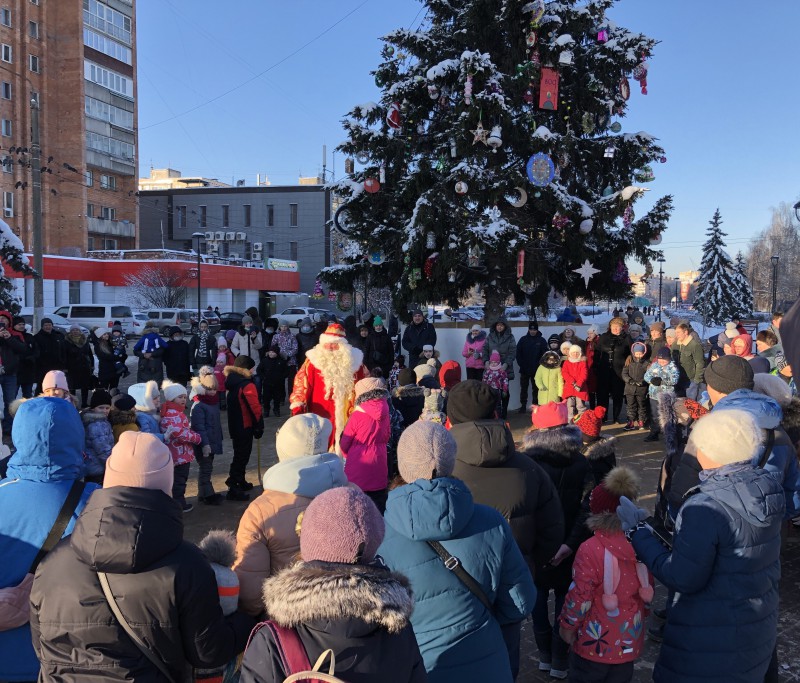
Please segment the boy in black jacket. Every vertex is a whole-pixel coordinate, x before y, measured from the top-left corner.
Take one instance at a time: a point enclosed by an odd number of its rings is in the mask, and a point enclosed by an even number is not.
[[[634,342],[631,347],[631,355],[627,358],[622,373],[622,378],[625,383],[624,393],[628,411],[628,421],[623,430],[629,431],[637,429],[644,429],[649,417],[648,384],[644,379],[644,375],[650,364],[647,354],[647,346],[642,342]]]
[[[285,381],[288,372],[287,361],[282,358],[277,345],[272,345],[259,364],[257,371],[262,379],[262,403],[264,407],[264,417],[269,416],[270,402],[272,402],[274,415],[280,417],[280,405],[285,399]]]

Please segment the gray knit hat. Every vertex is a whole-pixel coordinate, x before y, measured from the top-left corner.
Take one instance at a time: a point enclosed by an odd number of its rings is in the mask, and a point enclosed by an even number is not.
[[[409,426],[402,434],[397,447],[398,467],[401,476],[408,483],[421,479],[433,479],[439,477],[447,477],[452,474],[455,464],[457,445],[450,433],[440,424],[435,422],[417,421]]]
[[[239,596],[239,584],[238,577],[231,568],[235,558],[235,537],[232,531],[215,529],[209,531],[201,541],[198,546],[208,560],[215,575],[220,606],[225,617],[237,611]]]

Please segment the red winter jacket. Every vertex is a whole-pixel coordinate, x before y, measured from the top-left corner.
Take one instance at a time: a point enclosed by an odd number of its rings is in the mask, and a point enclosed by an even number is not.
[[[564,385],[562,397],[564,399],[574,396],[588,402],[589,397],[588,390],[588,364],[584,357],[580,361],[575,362],[568,360],[563,363],[561,369]],[[573,384],[578,385],[580,390],[575,389]]]

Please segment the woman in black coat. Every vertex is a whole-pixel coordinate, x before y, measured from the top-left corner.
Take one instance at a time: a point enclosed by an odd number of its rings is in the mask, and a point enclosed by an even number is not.
[[[630,354],[631,339],[624,331],[624,321],[620,318],[615,318],[610,321],[608,331],[599,336],[594,357],[593,367],[597,381],[597,403],[608,410],[610,398],[613,402],[613,421],[619,421],[622,408],[625,384],[622,375],[626,359]]]
[[[388,379],[394,360],[394,346],[392,341],[384,327],[382,319],[377,315],[373,321],[374,328],[367,338],[364,359],[364,363],[370,371],[379,366],[383,377]]]
[[[88,407],[89,391],[92,387],[94,375],[94,355],[86,335],[82,333],[77,325],[73,325],[65,337],[66,373],[70,392],[77,397],[77,391],[81,389],[81,404],[82,408]]]
[[[118,357],[114,355],[114,350],[110,342],[111,334],[107,328],[97,328],[94,332],[93,347],[94,345],[94,352],[98,360],[98,387],[108,390],[118,387],[119,382],[122,372],[117,372],[117,364]],[[122,361],[124,364],[124,357]]]
[[[39,356],[38,346],[35,344],[33,335],[25,330],[25,319],[19,316],[14,316],[13,321],[13,330],[23,336],[24,343],[28,350],[27,354],[20,357],[17,372],[17,382],[22,392],[22,398],[33,398],[33,385],[36,380],[36,372],[37,360]]]

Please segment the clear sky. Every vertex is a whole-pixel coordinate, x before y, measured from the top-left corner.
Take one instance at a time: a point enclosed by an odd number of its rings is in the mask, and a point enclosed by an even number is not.
[[[400,26],[416,27],[425,15],[418,0],[238,0],[223,4],[215,0],[140,0],[137,4],[140,174],[147,176],[150,166],[178,168],[184,175],[202,175],[230,182],[241,179],[255,185],[256,173],[266,174],[274,185],[296,184],[298,176],[321,172],[323,144],[328,148],[328,169],[342,176],[344,159],[332,151],[345,137],[339,122],[354,104],[380,97],[369,71],[380,62],[380,36]],[[656,178],[647,197],[635,205],[640,216],[657,196],[673,193],[676,207],[662,245],[669,275],[699,265],[704,232],[715,208],[720,207],[732,256],[769,222],[771,206],[800,199],[800,69],[798,63],[800,4],[797,0],[769,0],[759,3],[736,0],[621,0],[609,14],[616,23],[662,40],[649,64],[648,96],[642,96],[635,81],[623,132],[644,130],[659,138],[669,160],[654,167]]]

